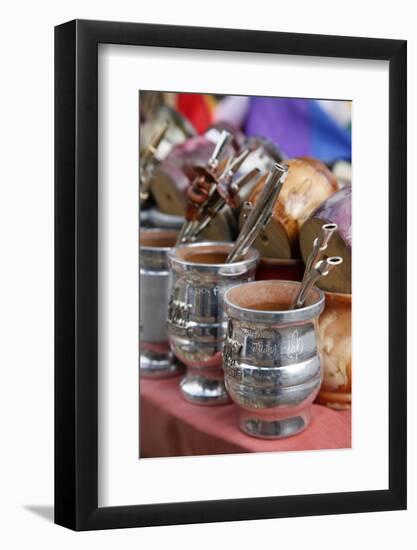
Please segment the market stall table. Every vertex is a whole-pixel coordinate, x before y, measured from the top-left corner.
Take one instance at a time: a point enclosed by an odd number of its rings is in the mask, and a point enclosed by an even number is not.
[[[351,448],[351,411],[336,411],[320,405],[313,405],[311,424],[303,433],[284,439],[271,441],[252,438],[241,432],[238,427],[238,408],[233,404],[214,407],[193,406],[182,399],[179,392],[179,378],[159,380],[140,379],[140,457],[160,457],[223,454],[230,453],[292,451]]]

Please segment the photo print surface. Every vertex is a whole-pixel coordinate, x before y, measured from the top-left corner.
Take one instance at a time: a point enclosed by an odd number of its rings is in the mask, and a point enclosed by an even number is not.
[[[140,90],[139,95],[139,210],[140,328],[139,373],[140,459],[147,458],[351,448],[352,369],[351,364],[351,221],[352,101],[324,99],[236,96]]]

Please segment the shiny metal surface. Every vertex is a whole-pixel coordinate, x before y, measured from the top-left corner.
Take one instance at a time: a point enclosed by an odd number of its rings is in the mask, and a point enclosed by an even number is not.
[[[194,231],[192,236],[192,240],[196,241],[204,230],[206,229],[221,210],[227,208],[225,201],[220,197],[215,197],[215,200],[209,204],[206,205],[207,213],[202,217]],[[238,180],[230,184],[230,187],[235,189],[236,194],[241,186],[246,184],[258,175],[257,169],[252,170]]]
[[[231,133],[223,129],[222,131],[211,156],[208,162],[208,168],[212,170],[216,169],[219,163],[220,158],[229,142],[231,141],[232,137]]]
[[[305,308],[289,310],[300,283],[287,281],[260,281],[234,287],[225,293],[224,304],[228,325],[224,346],[223,361],[226,388],[231,398],[240,407],[240,428],[251,436],[268,439],[277,439],[297,434],[309,425],[311,413],[311,405],[319,391],[322,379],[322,372],[317,342],[318,318],[324,306],[324,294],[317,287],[310,290]],[[266,309],[274,305],[278,304],[274,310]]]
[[[141,156],[139,166],[140,191],[139,193],[141,201],[146,201],[149,197],[149,191],[151,182],[154,175],[157,163],[158,162],[156,156],[157,150],[167,131],[169,126],[169,122],[164,122],[154,137]]]
[[[229,255],[227,262],[233,262],[239,260],[246,252],[255,240],[259,233],[264,230],[272,215],[273,209],[288,173],[288,166],[275,163],[268,175],[263,189],[255,204],[250,210],[246,210],[247,216],[234,246]]]
[[[256,169],[243,176],[234,181],[234,177],[239,168],[249,153],[247,149],[237,157],[230,157],[227,162],[223,172],[218,177],[216,183],[206,201],[200,207],[197,213],[194,222],[185,242],[195,242],[199,236],[210,224],[220,210],[227,205],[232,208],[236,208],[239,204],[236,200],[240,186],[247,184],[252,179],[260,173]]]
[[[184,371],[184,367],[174,356],[169,347],[166,326],[166,318],[168,309],[169,277],[169,272],[167,255],[176,240],[177,232],[168,230],[149,229],[140,231],[140,356],[139,363],[141,376],[148,378],[164,378],[177,375]]]
[[[303,307],[311,288],[315,285],[320,278],[328,275],[333,268],[343,263],[343,258],[338,256],[332,256],[318,262],[315,267],[310,269],[304,276],[296,296],[292,305],[292,309],[298,309]]]
[[[338,226],[334,223],[327,223],[322,226],[320,235],[314,240],[312,248],[306,262],[302,283],[293,305],[293,308],[302,307],[303,303],[302,298],[303,293],[305,295],[309,288],[318,280],[317,271],[312,276],[312,272],[317,266],[317,264],[321,259],[327,249],[330,239],[337,230]]]
[[[142,154],[152,141],[155,135],[164,124],[169,123],[167,130],[164,134],[155,154],[156,160],[161,163],[168,155],[174,147],[185,142],[188,139],[196,135],[196,130],[186,118],[182,116],[179,112],[167,105],[161,104],[159,106],[155,105],[156,108],[147,111],[140,123],[140,150]]]
[[[208,159],[206,167],[203,167],[203,173],[199,173],[199,174],[194,181],[198,182],[202,179],[204,183],[204,187],[211,187],[210,194],[215,191],[215,187],[214,183],[217,178],[217,170],[220,162],[220,158],[229,142],[232,140],[232,134],[224,129],[219,136],[214,149],[210,158]],[[197,227],[199,214],[201,215],[200,211],[203,205],[199,203],[192,205],[192,201],[188,200],[189,204],[186,213],[186,218],[177,238],[177,245],[184,244],[191,241],[193,232]],[[189,213],[194,209],[198,211],[194,215]],[[196,194],[200,197],[202,197],[201,191]],[[196,191],[198,190],[198,186],[196,186]],[[189,189],[186,195],[189,195]],[[209,198],[208,194],[205,200]],[[193,183],[191,187],[195,185]]]
[[[305,276],[307,276],[310,271],[322,257],[324,253],[327,249],[330,239],[337,230],[338,226],[334,223],[327,223],[322,226],[320,236],[315,239],[313,243],[313,247],[311,252],[308,258],[306,263]]]
[[[180,384],[182,395],[189,402],[205,405],[214,405],[228,402],[229,398],[225,389],[222,367],[222,349],[227,326],[223,310],[223,296],[227,289],[235,285],[253,280],[259,255],[256,250],[249,250],[243,260],[234,264],[216,263],[196,263],[197,255],[221,254],[225,259],[233,245],[229,243],[208,242],[188,244],[169,251],[169,260],[172,273],[172,281],[168,315],[168,332],[170,345],[173,352],[187,367],[187,372]]]

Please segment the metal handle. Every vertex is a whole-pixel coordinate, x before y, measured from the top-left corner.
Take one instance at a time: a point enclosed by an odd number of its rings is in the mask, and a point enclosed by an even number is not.
[[[232,137],[231,133],[225,130],[223,130],[211,156],[208,162],[208,166],[212,169],[217,168],[220,158],[224,150]]]

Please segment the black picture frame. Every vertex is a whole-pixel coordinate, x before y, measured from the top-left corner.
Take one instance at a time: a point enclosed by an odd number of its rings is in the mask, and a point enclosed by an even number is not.
[[[85,530],[333,514],[406,509],[406,163],[406,40],[394,40],[225,29],[186,27],[98,21],[75,20],[55,27],[55,523],[76,530]],[[389,488],[385,490],[287,496],[113,507],[98,507],[98,353],[97,349],[98,321],[98,107],[98,45],[103,43],[329,57],[381,60],[389,61],[389,404]]]

